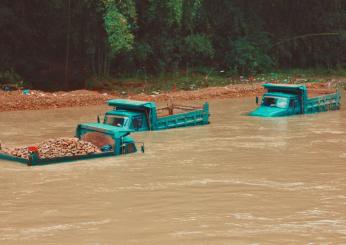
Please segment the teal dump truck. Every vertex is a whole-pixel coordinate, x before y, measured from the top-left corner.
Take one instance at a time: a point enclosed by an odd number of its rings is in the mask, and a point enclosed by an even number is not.
[[[162,108],[158,108],[154,102],[137,101],[121,99],[109,100],[108,105],[113,107],[113,109],[105,113],[104,117],[103,124],[108,125],[125,128],[126,130],[137,131],[160,130],[174,128],[209,124],[209,105],[206,103],[200,107],[180,105],[173,105]],[[100,117],[98,117],[98,122],[101,122]]]
[[[340,109],[341,101],[341,95],[339,91],[333,92],[329,92],[329,93],[310,98],[308,96],[308,91],[305,85],[272,84],[265,84],[263,85],[267,92],[263,96],[259,107],[253,111],[248,114],[252,116],[265,117],[277,117],[294,115],[301,114],[308,114]],[[258,105],[258,97],[256,97],[256,102]]]
[[[137,147],[135,141],[129,135],[130,131],[123,128],[115,127],[110,125],[95,123],[85,123],[77,126],[76,133],[76,137],[84,141],[90,142],[99,147],[101,151],[96,153],[80,155],[58,157],[52,158],[40,158],[37,146],[30,146],[27,148],[29,155],[28,159],[14,156],[0,151],[0,159],[18,162],[21,163],[29,165],[27,166],[43,165],[81,160],[115,156],[137,152]],[[140,142],[142,152],[144,152],[144,144]]]

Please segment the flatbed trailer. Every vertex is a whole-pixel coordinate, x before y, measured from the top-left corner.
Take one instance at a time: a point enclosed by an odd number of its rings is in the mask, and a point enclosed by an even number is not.
[[[45,158],[43,159],[38,157],[34,154],[30,154],[30,155],[29,159],[22,158],[3,153],[0,153],[0,159],[2,160],[13,161],[19,163],[25,164],[29,166],[48,165],[48,164],[65,163],[75,161],[105,157],[117,156],[114,152],[103,152],[101,153],[97,153],[85,155],[68,156],[64,157],[50,158]]]

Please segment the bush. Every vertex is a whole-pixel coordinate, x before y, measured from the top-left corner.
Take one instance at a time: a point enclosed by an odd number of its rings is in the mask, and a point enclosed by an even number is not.
[[[0,72],[0,84],[16,84],[20,82],[21,80],[21,79],[20,75],[13,71],[13,69],[9,69],[11,70],[8,70]]]
[[[158,73],[168,71],[174,71],[178,70],[179,65],[181,61],[181,55],[179,51],[181,44],[180,39],[171,37],[165,37],[163,36],[158,38],[153,39],[150,44],[154,53],[148,63],[149,63],[152,69],[151,69],[154,73]]]
[[[268,50],[271,46],[268,44],[269,40],[266,40],[262,35],[262,38],[259,38],[255,41],[251,40],[251,38],[245,37],[237,38],[235,41],[231,40],[229,44],[230,50],[226,55],[226,63],[230,70],[236,71],[240,74],[244,75],[260,73],[261,72],[265,72],[271,69],[275,64],[272,58],[268,55]],[[266,44],[264,47],[259,41]]]
[[[183,53],[187,61],[188,61],[195,65],[200,65],[204,64],[212,58],[213,58],[214,54],[214,49],[212,45],[212,44],[207,36],[199,34],[196,34],[185,37],[183,44]]]
[[[143,42],[137,42],[134,48],[133,52],[135,57],[137,61],[144,63],[153,53],[152,47],[147,43]]]

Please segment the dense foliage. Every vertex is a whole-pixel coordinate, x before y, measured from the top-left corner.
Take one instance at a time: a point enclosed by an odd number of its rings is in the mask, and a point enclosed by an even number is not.
[[[13,82],[20,80],[32,81],[34,86],[43,88],[54,87],[74,88],[84,86],[85,78],[115,76],[126,73],[151,73],[182,71],[195,67],[208,67],[212,69],[221,69],[233,74],[254,74],[277,68],[324,68],[331,69],[346,68],[346,2],[341,0],[183,0],[38,0],[23,1],[1,0],[0,5],[0,25],[2,32],[0,47],[0,83]]]

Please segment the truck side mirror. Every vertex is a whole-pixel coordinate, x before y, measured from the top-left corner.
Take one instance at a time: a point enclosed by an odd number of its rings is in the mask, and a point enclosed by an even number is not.
[[[257,95],[256,98],[256,103],[258,106],[259,99]]]

